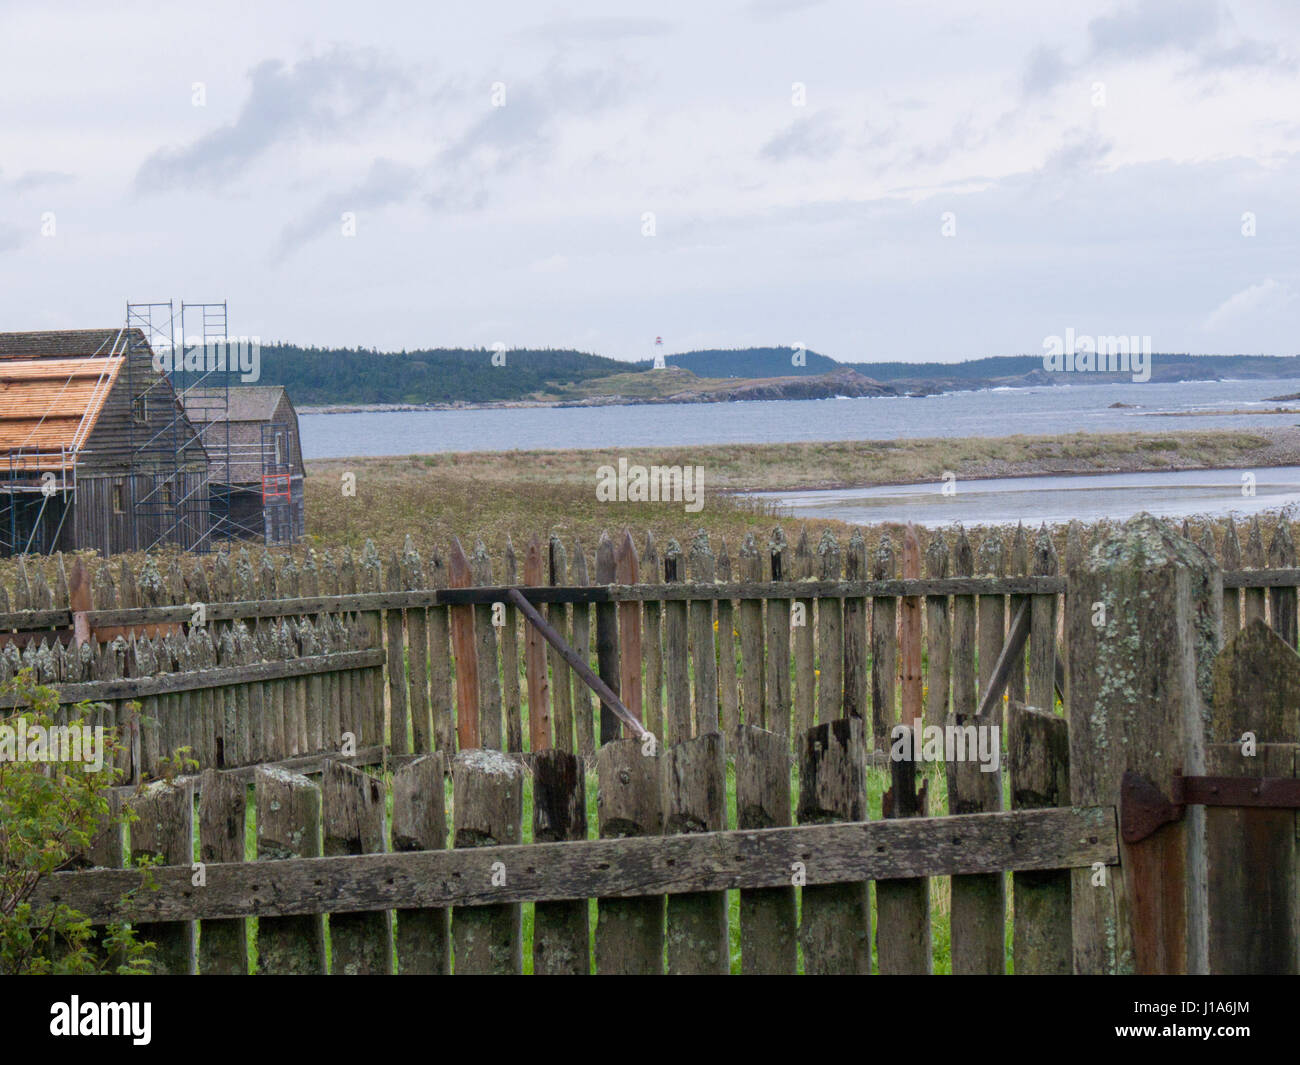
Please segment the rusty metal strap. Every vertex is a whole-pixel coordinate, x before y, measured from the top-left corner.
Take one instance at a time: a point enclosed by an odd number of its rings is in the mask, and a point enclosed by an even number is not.
[[[1186,805],[1198,805],[1238,808],[1264,808],[1300,810],[1300,779],[1265,777],[1184,776],[1176,773],[1172,781],[1172,797],[1166,797],[1154,783],[1140,774],[1125,772],[1121,784],[1120,820],[1122,837],[1126,843],[1140,842],[1166,824],[1181,820]]]

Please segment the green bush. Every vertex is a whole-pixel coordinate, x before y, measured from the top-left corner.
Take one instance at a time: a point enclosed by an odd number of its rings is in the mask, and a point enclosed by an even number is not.
[[[60,715],[57,691],[34,683],[30,670],[24,670],[0,687],[0,694],[17,696],[18,709],[1,712],[0,721],[0,974],[44,974],[139,973],[147,970],[149,944],[139,942],[132,929],[122,923],[95,930],[83,915],[64,904],[37,906],[30,901],[40,882],[51,875],[88,864],[87,856],[103,832],[119,831],[130,815],[115,812],[110,804],[110,790],[122,773],[113,767],[121,747],[113,730],[104,728],[98,748],[104,763],[97,771],[87,761],[41,760],[35,750],[19,761],[18,729],[28,738],[36,727],[49,737],[55,730],[92,727],[91,704],[81,704]]]

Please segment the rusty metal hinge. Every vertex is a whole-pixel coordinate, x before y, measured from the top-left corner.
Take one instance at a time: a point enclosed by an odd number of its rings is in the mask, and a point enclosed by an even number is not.
[[[1128,843],[1136,843],[1148,837],[1165,824],[1180,820],[1187,805],[1289,809],[1300,809],[1300,778],[1185,776],[1176,772],[1172,780],[1172,797],[1166,797],[1154,783],[1140,774],[1125,771],[1121,784],[1120,821],[1122,838]]]

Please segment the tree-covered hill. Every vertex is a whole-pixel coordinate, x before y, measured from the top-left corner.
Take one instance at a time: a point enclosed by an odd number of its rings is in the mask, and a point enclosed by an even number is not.
[[[287,344],[265,344],[261,349],[261,385],[285,385],[296,405],[351,404],[436,404],[458,402],[480,403],[523,399],[551,389],[629,370],[629,363],[569,350],[509,350],[504,353],[504,365],[493,365],[492,350],[435,349],[387,354],[363,349],[328,349]]]
[[[699,350],[665,356],[666,365],[686,369],[702,378],[760,378],[824,374],[845,368],[844,364],[812,351],[803,352],[805,365],[800,366],[791,361],[795,353],[794,348],[786,347]],[[650,360],[634,364],[639,368],[648,368],[653,364]]]

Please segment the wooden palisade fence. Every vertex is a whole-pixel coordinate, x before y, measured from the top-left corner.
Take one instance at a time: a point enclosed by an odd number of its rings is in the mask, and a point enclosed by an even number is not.
[[[217,563],[209,587],[175,573],[110,597],[107,576],[68,628],[119,629],[108,646],[136,672],[110,690],[67,662],[108,656],[94,640],[73,652],[28,640],[28,656],[66,698],[146,698],[139,760],[208,729],[196,744],[202,778],[152,784],[130,800],[176,823],[161,841],[131,838],[130,851],[161,853],[160,891],[136,891],[140,879],[111,840],[99,857],[110,868],[58,875],[41,889],[98,920],[128,916],[169,945],[161,956],[170,971],[247,970],[247,961],[201,947],[217,927],[219,940],[256,916],[260,971],[323,971],[328,926],[332,971],[519,971],[521,904],[533,903],[536,972],[726,972],[732,964],[725,892],[739,890],[740,968],[752,972],[929,972],[932,955],[929,877],[950,877],[952,969],[1004,972],[1008,890],[1015,902],[1010,923],[1016,972],[1296,971],[1295,809],[1203,806],[1197,776],[1296,777],[1296,570],[1284,524],[1269,555],[1225,572],[1201,548],[1145,516],[1088,550],[1072,527],[1063,576],[1047,532],[931,539],[924,552],[914,533],[869,552],[856,534],[847,544],[746,538],[735,563],[703,537],[637,552],[629,535],[600,541],[592,559],[554,539],[500,565],[454,542],[446,558],[408,549],[386,567],[368,550],[359,565]],[[946,764],[948,810],[935,809],[918,764],[888,756],[899,721],[1006,731],[1009,810],[1001,775],[967,758]],[[546,621],[652,735],[633,737],[508,594],[520,572],[524,607],[541,604]],[[240,823],[251,781],[258,829],[255,865],[222,827]],[[191,886],[193,791],[199,789],[198,846],[212,861],[202,888]],[[890,776],[882,820],[869,820],[867,773]],[[159,643],[198,669],[145,672]],[[595,766],[597,823],[587,825],[584,766]],[[532,788],[532,842],[523,843],[523,797]],[[0,616],[0,628],[33,631],[32,617]],[[59,611],[44,603],[43,624],[62,627]],[[735,764],[735,802],[729,805],[727,763]],[[205,626],[193,625],[192,603],[205,604]],[[455,782],[450,819],[442,780]],[[341,759],[342,733],[360,749]]]

